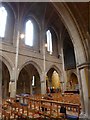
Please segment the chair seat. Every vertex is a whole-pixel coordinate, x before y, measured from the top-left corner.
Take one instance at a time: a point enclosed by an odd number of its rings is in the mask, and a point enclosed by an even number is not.
[[[70,115],[67,114],[67,119],[72,120],[78,120],[78,116]]]
[[[23,103],[19,103],[23,106],[28,106],[28,104]]]

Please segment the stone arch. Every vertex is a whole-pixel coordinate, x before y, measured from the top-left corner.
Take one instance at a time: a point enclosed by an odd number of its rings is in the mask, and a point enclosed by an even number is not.
[[[24,62],[24,64],[18,68],[18,76],[20,72],[24,67],[25,66],[29,64],[32,64],[37,70],[40,76],[41,76],[42,72],[41,68],[40,67],[36,62],[32,61],[28,61]]]
[[[70,77],[73,73],[74,74],[77,76],[77,75],[76,71],[71,71],[70,73]]]
[[[51,34],[52,38],[51,36],[52,46],[52,55],[56,56],[57,58],[58,56],[58,44],[59,36],[56,29],[53,25],[49,25],[51,26],[47,26],[47,29],[46,27],[45,32],[47,32],[49,30]],[[47,41],[47,37],[48,37],[46,33],[45,37],[45,41],[48,45]],[[47,49],[48,53],[49,52],[51,51],[48,51],[48,46]]]
[[[85,62],[86,61],[86,57],[84,47],[82,43],[83,38],[80,32],[79,26],[77,24],[75,20],[72,16],[71,13],[67,7],[68,6],[64,3],[60,3],[60,7],[59,4],[55,3],[54,0],[53,1],[53,3],[52,3],[60,15],[60,17],[62,20],[65,26],[66,27],[71,39],[74,46],[76,60],[76,64],[78,65]],[[77,54],[80,53],[82,54]]]
[[[59,78],[61,74],[62,76],[62,73],[60,69],[55,65],[53,65],[49,67],[46,71],[46,73],[52,68],[54,68],[57,72],[59,74]]]
[[[4,6],[7,12],[7,16],[6,25],[5,32],[5,36],[3,40],[3,42],[7,42],[12,44],[13,42],[14,29],[15,25],[15,21],[16,17],[15,12],[13,9],[13,7],[9,4],[11,3],[5,3],[7,2],[3,3],[2,2],[2,6]],[[8,29],[9,29],[9,30],[8,31]]]
[[[22,17],[24,18],[22,18],[23,20],[23,24],[24,22],[27,18],[27,17],[31,18],[30,17],[34,19],[37,24],[39,28],[40,31],[41,29],[40,21],[36,15],[33,15],[35,14],[31,12],[32,6],[31,8],[27,8],[29,9],[25,12],[24,10],[24,13]]]
[[[48,25],[45,29],[46,32],[49,28],[50,31],[54,30],[53,31],[56,36],[58,40],[59,38],[59,36],[57,31],[55,27],[51,25],[48,27]]]
[[[61,85],[60,85],[60,82],[62,77],[61,70],[56,65],[53,65],[51,66],[47,69],[47,72],[46,72],[46,87],[47,87],[47,91],[48,91],[48,89],[50,89],[50,86],[54,87],[54,89],[52,88],[51,89],[55,90],[55,91],[52,92],[55,92],[56,90],[55,89],[58,88],[58,90],[60,90],[61,91]],[[52,74],[50,75],[50,72],[52,72]],[[56,78],[57,78],[57,81],[56,81]],[[50,85],[48,86],[48,84]],[[54,71],[54,70],[56,70]],[[55,71],[56,71],[56,72]],[[49,87],[49,88],[48,88]],[[52,90],[51,91],[52,91]]]
[[[37,16],[34,16],[31,12],[30,15],[24,15],[22,19],[23,19],[22,22],[23,26],[24,25],[26,21],[30,19],[36,23],[39,29],[40,32],[41,28],[39,21],[36,17]]]
[[[26,93],[33,94],[37,94],[38,92],[38,95],[41,91],[41,86],[40,88],[41,83],[40,78],[41,77],[40,74],[39,68],[37,64],[36,63],[32,61],[27,61],[29,62],[25,62],[22,66],[19,71],[17,85],[17,94]],[[32,83],[33,80],[33,76],[34,78],[34,85],[32,85],[33,81]],[[23,91],[22,89],[23,86]]]
[[[46,89],[48,93],[50,90],[51,94],[52,92],[56,92],[61,91],[61,87],[60,83],[61,79],[61,71],[57,66],[53,65],[49,67],[46,73]]]
[[[15,20],[16,19],[16,15],[17,16],[15,11],[9,2],[8,4],[7,2],[8,5],[11,9],[14,15]]]
[[[75,75],[77,78],[77,74],[75,72],[71,72],[70,75],[70,76]]]
[[[40,34],[41,28],[39,23],[37,19],[34,15],[30,14],[31,15],[24,16],[23,20],[22,21],[22,32],[25,33],[25,31],[26,23],[30,20],[32,22],[33,28],[33,34],[36,34],[34,35],[33,36],[33,51],[38,51],[39,53],[40,49]],[[30,47],[28,48],[32,49],[32,47],[28,45],[25,44],[25,40],[24,38],[24,43],[25,47]]]
[[[78,90],[80,89],[75,87],[79,87],[75,85],[78,85],[78,79],[77,75],[73,72],[70,74],[69,81],[67,82],[71,83],[74,88],[73,87],[74,90],[78,89]]]
[[[36,17],[35,15],[31,14],[30,15],[26,16],[28,17],[24,16],[24,20],[26,21],[30,18],[34,20],[38,26],[40,31],[41,29],[41,27],[39,21]]]
[[[60,17],[62,20],[65,26],[66,27],[72,41],[74,48],[75,53],[76,65],[78,67],[77,71],[78,69],[78,76],[80,80],[80,89],[81,103],[83,113],[87,114],[85,115],[88,116],[90,111],[88,112],[88,87],[86,79],[87,81],[86,77],[84,80],[83,78],[83,74],[81,73],[84,73],[84,77],[85,75],[86,74],[82,71],[84,71],[84,68],[82,69],[79,68],[80,64],[82,66],[83,63],[84,65],[87,61],[88,56],[89,54],[88,49],[85,49],[86,46],[87,48],[86,44],[87,45],[85,42],[85,40],[82,34],[78,24],[69,8],[68,9],[67,3],[63,2],[65,3],[61,3],[59,4],[53,1],[56,1],[54,0],[53,0],[52,4],[53,4],[60,16]],[[81,86],[84,85],[83,87]],[[85,47],[84,46],[85,44]]]
[[[2,87],[2,91],[3,95],[2,93],[2,98],[6,98],[10,96],[10,95],[9,91],[10,93],[9,83],[12,77],[12,67],[9,60],[9,63],[8,60],[4,57],[0,55],[0,68],[2,72],[1,71],[2,75],[1,79]]]
[[[13,75],[12,77],[13,74],[12,73],[14,66],[12,62],[8,57],[4,55],[2,57],[0,54],[0,61],[2,61],[7,67],[9,71],[10,75],[10,79],[12,79]]]

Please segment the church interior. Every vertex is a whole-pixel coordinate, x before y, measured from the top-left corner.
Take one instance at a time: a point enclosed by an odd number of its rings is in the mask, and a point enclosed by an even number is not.
[[[0,118],[4,120],[19,120],[37,119],[50,119],[71,120],[77,120],[85,118],[87,120],[90,116],[90,90],[89,86],[90,84],[89,80],[90,70],[89,71],[90,65],[90,23],[90,2],[55,2],[55,0],[52,0],[52,2],[4,2],[0,3],[0,72]]]

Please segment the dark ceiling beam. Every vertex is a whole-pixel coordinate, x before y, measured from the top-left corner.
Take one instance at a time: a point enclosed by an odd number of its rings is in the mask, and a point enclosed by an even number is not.
[[[42,23],[43,29],[45,26],[45,18],[47,6],[48,3],[45,3],[45,7],[43,16]]]
[[[50,20],[51,19],[54,12],[54,11],[53,9],[47,20],[45,24],[45,26],[47,26]]]

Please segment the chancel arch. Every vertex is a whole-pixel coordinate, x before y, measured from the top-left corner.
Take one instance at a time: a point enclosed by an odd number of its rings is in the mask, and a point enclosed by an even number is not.
[[[60,92],[62,88],[60,87],[62,87],[60,82],[61,80],[61,71],[59,74],[59,71],[53,67],[51,67],[48,71],[46,75],[46,86],[47,92],[51,92],[51,93],[60,91],[58,92]]]
[[[52,64],[54,65],[48,66],[50,67],[46,66],[46,73],[48,73],[48,71],[52,68],[56,70],[60,77],[62,73],[62,68],[59,66]]]

